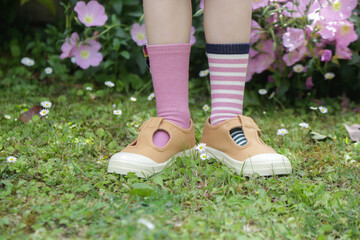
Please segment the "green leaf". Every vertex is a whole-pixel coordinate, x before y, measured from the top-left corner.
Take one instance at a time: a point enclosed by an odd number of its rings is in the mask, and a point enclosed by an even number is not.
[[[143,197],[149,196],[154,193],[154,188],[144,183],[135,183],[131,185],[132,190],[130,192],[131,195],[135,195]]]
[[[156,176],[153,180],[153,182],[157,183],[159,185],[163,188],[163,178],[162,177],[158,175],[159,176]]]
[[[53,15],[55,15],[56,11],[56,9],[55,5],[54,0],[37,0],[38,2],[46,7],[50,10]]]
[[[203,14],[203,9],[201,9],[197,11],[193,16],[193,17],[197,17]]]
[[[18,44],[18,40],[16,39],[12,39],[10,42],[10,50],[13,57],[17,57],[20,56],[21,52],[20,48]]]
[[[128,82],[130,82],[132,88],[136,90],[140,89],[143,85],[143,81],[138,75],[134,74],[130,74],[126,77],[128,77]]]
[[[20,5],[22,6],[29,1],[31,0],[20,0]]]
[[[96,132],[97,136],[101,138],[105,135],[105,132],[103,128],[99,128]]]
[[[126,59],[130,59],[130,53],[128,51],[124,50],[125,51],[120,52],[121,57],[122,56]]]
[[[114,38],[113,41],[113,47],[115,51],[118,51],[120,47],[121,43],[119,39],[118,38]]]

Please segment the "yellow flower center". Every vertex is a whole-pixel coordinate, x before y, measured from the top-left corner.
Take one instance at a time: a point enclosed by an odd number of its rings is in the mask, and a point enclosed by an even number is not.
[[[94,20],[94,19],[93,15],[86,14],[84,18],[84,21],[89,24],[93,22]]]
[[[81,51],[81,52],[80,56],[81,54],[81,58],[86,59],[87,59],[91,56],[90,55],[89,51],[85,50]]]
[[[145,34],[143,33],[139,33],[138,32],[137,37],[139,40],[144,40],[145,38]]]
[[[341,1],[337,0],[339,1],[334,2],[332,5],[334,11],[340,11],[342,7]]]
[[[350,26],[346,25],[345,25],[341,27],[341,31],[343,35],[344,35],[348,34],[351,30]]]

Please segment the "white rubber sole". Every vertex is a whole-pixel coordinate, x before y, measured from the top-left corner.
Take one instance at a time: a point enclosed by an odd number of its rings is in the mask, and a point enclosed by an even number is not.
[[[232,158],[226,154],[220,151],[210,147],[207,147],[206,150],[210,157],[214,157],[216,159],[220,162],[224,163],[237,173],[247,176],[251,176],[254,174],[258,174],[261,176],[266,176],[281,175],[290,174],[292,171],[291,163],[285,156],[278,154],[274,153],[262,154],[251,157],[247,159],[243,162],[238,161]]]
[[[111,173],[115,173],[123,175],[127,175],[129,172],[133,172],[137,176],[141,178],[145,178],[150,176],[161,171],[172,164],[174,159],[178,157],[187,156],[191,156],[195,150],[195,146],[194,148],[183,151],[176,154],[165,162],[160,164],[144,156],[136,154],[128,153],[118,153],[112,156],[109,162],[107,172]]]

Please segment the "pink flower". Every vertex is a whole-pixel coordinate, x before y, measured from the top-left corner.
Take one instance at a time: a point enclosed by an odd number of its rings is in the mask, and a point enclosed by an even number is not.
[[[328,49],[325,49],[322,54],[321,59],[321,61],[328,62],[331,60],[332,56],[332,51]]]
[[[79,37],[78,33],[74,32],[71,36],[70,39],[68,38],[65,39],[65,41],[61,47],[62,53],[60,56],[61,60],[62,59],[69,57],[72,57],[73,55],[73,53],[72,52],[77,43],[78,41],[79,43]]]
[[[201,0],[199,6],[200,4],[200,9],[204,9],[204,0]]]
[[[287,32],[284,34],[283,35],[283,45],[291,52],[305,44],[305,38],[304,31],[301,29],[291,28],[287,28]]]
[[[341,46],[337,46],[336,49],[336,55],[339,59],[343,59],[350,60],[352,59],[352,55],[351,50],[347,47]]]
[[[291,66],[298,62],[298,61],[302,60],[306,53],[307,53],[307,49],[305,45],[303,45],[303,46],[291,52],[286,54],[283,56],[283,60],[284,60],[287,66]]]
[[[275,60],[274,43],[272,40],[261,41],[257,46],[259,51],[261,51],[261,53],[257,52],[258,51],[251,50],[250,56],[255,56],[256,57],[250,58],[249,64],[250,72],[261,73],[269,68],[274,61]]]
[[[196,42],[196,37],[194,36],[195,32],[195,27],[192,26],[191,29],[191,33],[190,42],[191,46],[195,44]]]
[[[283,15],[290,17],[298,18],[302,17],[306,14],[307,15],[315,13],[320,7],[318,1],[314,1],[312,2],[309,0],[303,0],[299,1],[295,2],[297,3],[289,2],[288,2],[284,5],[285,9],[283,12]],[[311,5],[308,4],[312,3],[311,4]],[[308,7],[308,12],[307,10]]]
[[[82,1],[78,1],[74,9],[77,13],[78,14],[78,18],[84,25],[88,27],[95,26],[100,26],[104,25],[108,18],[105,13],[105,8],[96,1],[91,1],[87,4]]]
[[[252,9],[255,10],[259,8],[267,6],[269,4],[269,0],[252,0]]]
[[[354,30],[354,24],[351,22],[346,20],[344,21],[338,22],[337,29],[335,36],[335,39],[338,45],[346,47],[352,42],[356,41],[358,38],[358,36]]]
[[[142,46],[146,44],[147,42],[145,26],[145,24],[141,25],[140,25],[137,23],[136,23],[132,25],[131,32],[131,36],[133,40],[134,41],[136,42],[138,46]]]
[[[262,29],[260,25],[254,20],[252,20],[251,25],[252,30],[251,32],[250,39],[250,43],[252,44],[258,41],[262,35],[261,33],[260,35],[260,33]]]
[[[344,20],[350,17],[352,13],[352,12],[356,7],[358,3],[358,0],[329,0],[330,4],[326,1],[325,0],[323,4],[326,6],[320,10],[320,15],[324,17],[326,20],[335,21]]]
[[[306,89],[308,90],[312,89],[314,85],[312,81],[312,77],[308,77],[305,84]]]
[[[73,54],[75,57],[75,63],[81,67],[81,68],[86,69],[90,66],[98,66],[102,60],[103,58],[102,54],[98,52],[101,47],[101,44],[95,40],[89,40],[89,41],[83,44],[81,44],[73,50]]]

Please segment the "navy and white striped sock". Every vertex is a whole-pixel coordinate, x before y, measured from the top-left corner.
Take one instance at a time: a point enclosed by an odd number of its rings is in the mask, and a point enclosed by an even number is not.
[[[230,134],[233,139],[237,145],[242,146],[246,144],[247,142],[247,140],[242,129],[243,128],[235,128],[230,131]]]

